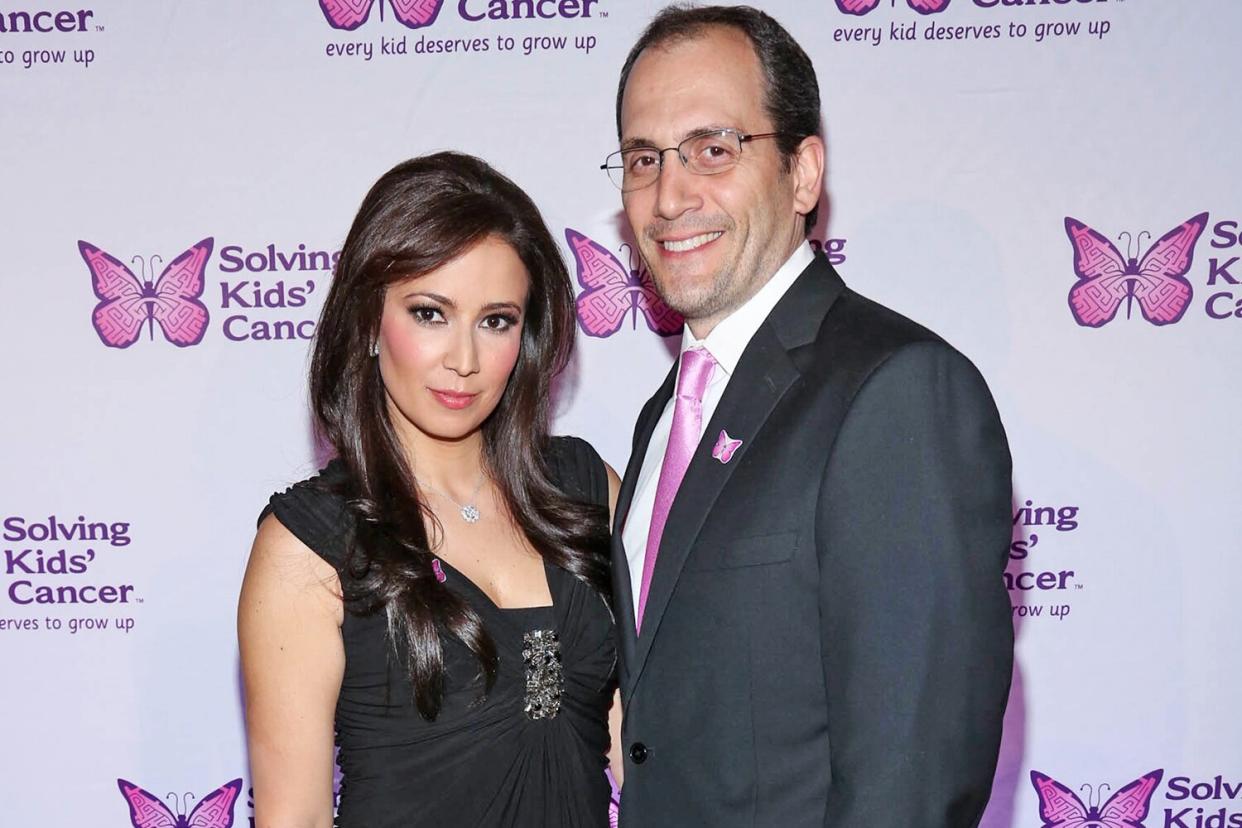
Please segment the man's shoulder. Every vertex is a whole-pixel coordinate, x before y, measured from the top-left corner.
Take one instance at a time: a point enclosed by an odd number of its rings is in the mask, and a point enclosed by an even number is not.
[[[803,358],[803,370],[857,390],[864,382],[878,374],[892,377],[898,382],[946,371],[955,375],[961,372],[975,376],[979,374],[973,363],[936,332],[893,309],[846,288],[826,315],[814,341]]]
[[[848,347],[882,357],[910,345],[925,343],[947,346],[945,340],[937,333],[897,311],[856,292],[846,287],[825,319],[819,339],[847,340]],[[840,341],[832,343],[839,346],[843,345]]]

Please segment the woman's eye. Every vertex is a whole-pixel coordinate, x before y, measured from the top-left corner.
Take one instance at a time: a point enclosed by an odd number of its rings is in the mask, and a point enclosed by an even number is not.
[[[432,324],[441,320],[442,314],[438,308],[427,306],[417,306],[409,309],[410,314],[414,317],[417,322],[424,324]]]
[[[494,315],[486,317],[483,321],[483,327],[490,330],[501,331],[507,330],[515,325],[517,321],[515,317],[504,315]]]

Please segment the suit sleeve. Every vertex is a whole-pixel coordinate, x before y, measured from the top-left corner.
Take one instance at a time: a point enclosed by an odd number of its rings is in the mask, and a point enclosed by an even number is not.
[[[977,825],[991,792],[1011,674],[1013,637],[1010,604],[1002,580],[1011,534],[1011,462],[1004,431],[986,385],[971,363],[946,345],[931,342],[905,346],[874,370],[854,398],[828,461],[818,506],[816,534],[820,568],[821,638],[828,710],[831,779],[824,821],[825,828],[966,828]]]

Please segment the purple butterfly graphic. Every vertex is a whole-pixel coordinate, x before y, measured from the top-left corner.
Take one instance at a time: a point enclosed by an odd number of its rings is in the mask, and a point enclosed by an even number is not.
[[[1041,828],[1144,828],[1143,823],[1149,812],[1151,798],[1163,775],[1163,770],[1157,769],[1135,780],[1114,793],[1102,807],[1096,805],[1086,806],[1072,790],[1048,776],[1037,771],[1031,770],[1031,778],[1040,802],[1040,815],[1043,821]]]
[[[879,4],[881,0],[836,0],[836,4],[843,13],[854,15],[864,15],[875,9]],[[908,5],[915,11],[925,15],[939,13],[948,7],[950,0],[907,0]]]
[[[626,269],[611,252],[581,233],[567,227],[565,235],[577,264],[577,278],[584,290],[578,297],[576,306],[579,323],[585,334],[595,337],[608,337],[619,331],[627,315],[632,315],[632,324],[636,329],[638,312],[642,313],[650,329],[657,334],[668,336],[678,333],[683,325],[683,318],[659,297],[650,273],[644,268]]]
[[[737,449],[741,446],[743,441],[730,438],[726,430],[721,430],[712,452],[712,456],[723,464],[729,463]]]
[[[1193,295],[1193,289],[1185,277],[1192,264],[1195,244],[1209,220],[1206,212],[1193,217],[1167,233],[1154,243],[1140,259],[1124,257],[1107,238],[1084,223],[1070,217],[1065,218],[1065,228],[1075,252],[1074,268],[1079,280],[1069,292],[1069,306],[1077,324],[1098,328],[1111,321],[1124,300],[1129,318],[1133,302],[1137,298],[1142,315],[1151,323],[1161,326],[1180,321]]]
[[[118,779],[118,785],[130,808],[130,817],[133,828],[232,828],[234,821],[234,807],[242,788],[242,779],[238,778],[229,782],[202,798],[194,807],[188,817],[183,814],[175,814],[159,799],[141,787],[122,779]]]
[[[329,24],[334,28],[350,31],[357,29],[367,20],[376,0],[320,0],[320,6]],[[444,0],[386,0],[391,3],[393,12],[399,21],[408,28],[416,29],[431,25],[438,15]],[[385,0],[378,0],[382,19]]]
[[[203,338],[209,318],[207,309],[200,300],[205,287],[205,269],[213,247],[213,238],[206,238],[184,251],[165,267],[159,277],[153,281],[139,278],[117,258],[86,241],[78,241],[79,250],[91,273],[94,292],[100,301],[93,311],[92,322],[101,340],[109,347],[127,348],[137,341],[144,325],[149,325],[150,335],[154,339],[154,324],[158,322],[166,339],[179,347],[197,345]],[[152,257],[151,270],[154,276],[154,261],[159,257]]]

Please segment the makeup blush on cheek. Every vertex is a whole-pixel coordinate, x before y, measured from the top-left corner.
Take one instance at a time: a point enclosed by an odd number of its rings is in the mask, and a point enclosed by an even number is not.
[[[506,374],[510,373],[515,367],[520,355],[521,345],[521,335],[520,330],[515,330],[514,335],[511,341],[508,345],[504,361]]]
[[[434,337],[410,324],[396,324],[381,327],[381,368],[386,362],[395,374],[394,379],[403,384],[413,385],[420,384],[429,378],[429,373],[433,371],[437,360]]]
[[[384,348],[394,361],[398,361],[402,363],[413,363],[419,361],[420,355],[425,357],[430,352],[428,337],[412,325],[393,325],[381,330],[381,338]]]
[[[442,373],[445,347],[441,330],[419,324],[411,315],[405,303],[398,298],[389,296],[381,318],[379,335],[380,353],[377,358],[382,380],[389,397],[406,419],[422,420],[422,409],[435,410],[420,400],[428,386],[441,387],[445,384],[434,382],[435,378]]]
[[[502,342],[497,343],[486,368],[490,385],[497,400],[503,394],[510,380],[519,357],[521,344],[520,331],[515,330],[511,336],[505,336]]]

